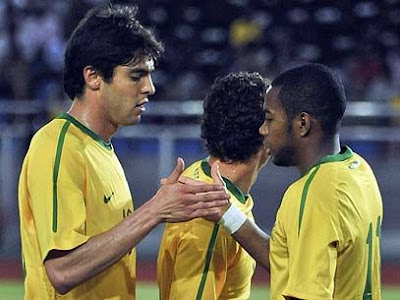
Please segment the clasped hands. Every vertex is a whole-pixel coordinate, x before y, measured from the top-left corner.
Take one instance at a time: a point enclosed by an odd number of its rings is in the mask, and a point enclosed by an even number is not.
[[[221,218],[223,214],[230,206],[229,199],[230,197],[226,190],[224,182],[219,172],[219,162],[213,163],[211,167],[211,174],[213,179],[213,183],[206,183],[182,176],[184,169],[184,162],[182,158],[178,158],[176,166],[173,172],[166,178],[161,179],[161,185],[154,198],[159,199],[160,206],[158,207],[160,216],[164,222],[178,222],[187,221],[195,218],[202,217],[213,222],[217,222]]]

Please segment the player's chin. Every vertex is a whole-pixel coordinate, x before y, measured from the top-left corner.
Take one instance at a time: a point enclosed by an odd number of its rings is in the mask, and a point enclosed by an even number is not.
[[[135,116],[128,118],[123,122],[122,121],[120,125],[125,126],[130,126],[139,124],[141,119],[141,116]]]
[[[275,155],[271,156],[271,159],[274,165],[284,167],[288,167],[296,165],[292,162],[292,160],[284,156],[277,154],[279,155]]]
[[[136,125],[136,124],[140,123],[141,119],[141,115],[137,116],[136,115],[132,122],[132,125]]]

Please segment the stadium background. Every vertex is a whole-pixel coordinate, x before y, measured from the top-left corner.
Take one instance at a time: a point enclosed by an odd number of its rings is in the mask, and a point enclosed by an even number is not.
[[[257,71],[270,78],[289,68],[305,62],[321,62],[335,68],[345,83],[349,102],[342,132],[342,140],[367,158],[375,171],[384,198],[384,220],[382,232],[382,275],[385,286],[400,286],[400,175],[400,4],[399,0],[370,0],[332,1],[303,0],[289,1],[267,0],[144,0],[139,2],[139,19],[152,28],[165,45],[166,52],[153,77],[158,92],[152,98],[139,126],[124,128],[113,138],[113,143],[125,169],[137,207],[154,194],[160,179],[171,171],[177,156],[182,156],[188,164],[206,155],[199,136],[199,117],[202,111],[201,102],[216,76],[239,70]],[[0,299],[18,299],[21,289],[20,248],[17,203],[17,183],[22,160],[32,135],[37,129],[70,105],[62,90],[62,68],[65,43],[72,30],[90,7],[104,1],[96,0],[0,0],[0,282]],[[256,200],[255,217],[262,229],[270,231],[281,196],[288,184],[297,178],[296,170],[275,167],[270,163],[261,173],[251,193]],[[154,281],[156,256],[162,229],[160,225],[138,247],[138,276],[141,281]],[[267,273],[258,269],[254,282],[264,284],[268,282]]]

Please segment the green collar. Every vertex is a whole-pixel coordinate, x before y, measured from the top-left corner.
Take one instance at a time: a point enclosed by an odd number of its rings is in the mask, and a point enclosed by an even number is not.
[[[352,157],[354,153],[353,152],[350,147],[346,146],[342,146],[344,147],[341,147],[341,151],[337,154],[329,155],[327,155],[323,157],[318,161],[316,165],[325,163],[330,162],[332,162],[343,161]]]
[[[112,150],[112,146],[111,142],[106,142],[100,137],[95,133],[84,125],[67,113],[65,112],[60,114],[55,118],[58,119],[64,119],[72,123],[77,127],[83,132],[88,135],[96,141],[105,148],[109,150]]]
[[[244,195],[244,193],[231,181],[227,178],[223,177],[222,178],[225,183],[228,190],[238,199],[240,203],[245,204],[246,200],[247,200],[248,196]],[[201,161],[201,167],[203,171],[207,176],[211,177],[211,167],[208,162],[206,158]]]
[[[313,168],[319,165],[330,162],[337,162],[346,160],[350,158],[354,155],[354,153],[350,147],[345,145],[341,147],[341,151],[340,152],[336,154],[323,156],[324,157],[320,158],[318,162],[305,173],[306,174]]]

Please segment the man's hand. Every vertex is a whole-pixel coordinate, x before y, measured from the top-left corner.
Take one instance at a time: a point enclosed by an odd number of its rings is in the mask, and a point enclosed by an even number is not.
[[[172,184],[176,183],[183,172],[185,167],[184,160],[180,157],[178,157],[176,166],[172,173],[166,178],[161,179],[160,182],[161,185],[165,185]]]
[[[226,186],[220,174],[219,167],[220,162],[216,160],[211,166],[211,176],[213,180],[213,184],[219,185],[225,188],[226,191]],[[226,205],[220,206],[215,210],[215,213],[206,216],[202,216],[207,220],[213,222],[218,222],[229,207],[230,207],[231,203],[227,202]],[[189,178],[190,177],[180,176],[179,178],[179,182],[184,184],[187,185],[200,185],[204,184],[203,182]]]
[[[178,222],[187,221],[197,217],[218,216],[220,212],[219,208],[228,204],[229,195],[221,184],[209,184],[196,182],[196,184],[183,182],[179,179],[184,169],[184,163],[182,158],[178,158],[176,167],[172,173],[166,178],[161,180],[161,186],[152,200],[158,215],[163,222]]]
[[[221,162],[217,161],[212,164],[211,169],[211,175],[214,184],[218,184],[222,186],[226,189],[226,185],[222,178],[222,177],[220,173],[219,166],[220,163]],[[219,207],[217,213],[215,214],[204,217],[205,219],[216,223],[221,219],[223,215],[228,209],[232,204],[229,201],[226,205]]]

